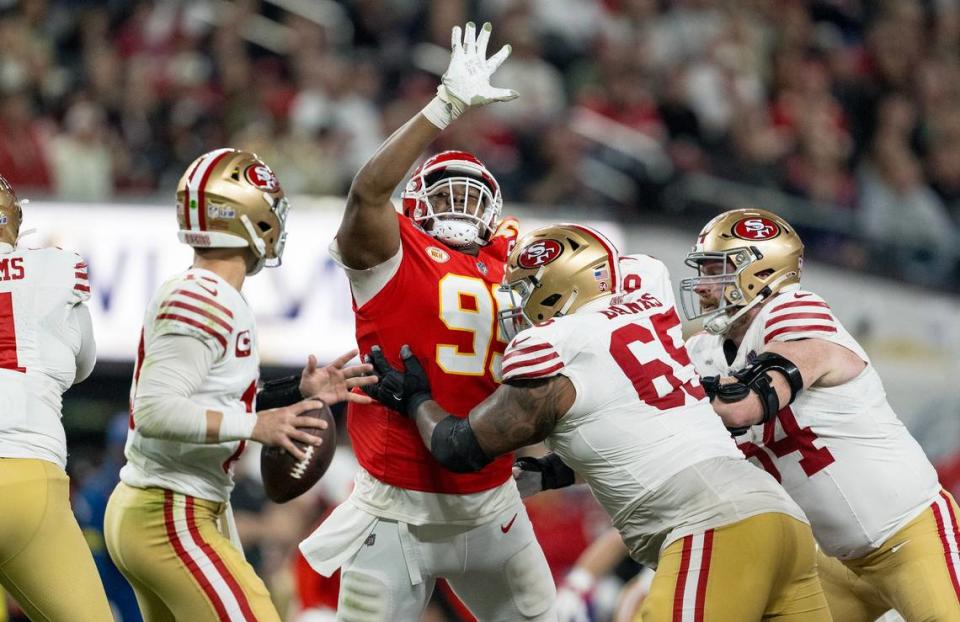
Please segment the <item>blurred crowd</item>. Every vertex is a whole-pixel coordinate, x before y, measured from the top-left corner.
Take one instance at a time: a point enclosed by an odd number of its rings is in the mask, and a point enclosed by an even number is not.
[[[514,50],[495,80],[522,93],[518,101],[473,112],[471,122],[454,124],[437,146],[476,150],[501,179],[507,201],[604,207],[625,218],[662,209],[663,190],[688,174],[699,173],[771,189],[827,206],[864,240],[921,248],[920,256],[950,256],[937,270],[940,278],[952,278],[960,224],[960,3],[956,0],[410,0],[316,0],[308,3],[259,0],[0,0],[0,171],[24,194],[97,201],[121,195],[168,193],[185,167],[199,153],[223,145],[252,148],[274,166],[288,193],[343,194],[358,168],[385,137],[427,102],[446,64],[450,26],[471,19],[493,21],[493,48],[509,41]],[[856,266],[866,257],[837,246],[837,259]]]

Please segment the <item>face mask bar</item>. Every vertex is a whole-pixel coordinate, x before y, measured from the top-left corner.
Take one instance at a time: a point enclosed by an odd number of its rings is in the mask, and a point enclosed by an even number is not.
[[[280,226],[280,231],[274,246],[274,250],[275,258],[267,258],[266,263],[266,267],[279,267],[282,263],[282,257],[285,247],[287,233],[285,229],[287,215],[290,207],[289,202],[285,196],[275,200],[271,210],[275,214]]]
[[[425,212],[414,218],[418,222],[434,220],[434,229],[437,223],[451,223],[452,227],[459,230],[460,237],[466,235],[466,226],[475,231],[475,240],[465,240],[485,245],[499,214],[499,201],[488,185],[477,179],[461,175],[443,178],[433,183],[417,194],[416,198],[426,207]],[[448,194],[448,209],[444,211],[437,211],[431,198],[443,190]],[[462,197],[458,199],[455,190],[462,189]],[[475,196],[471,198],[471,190],[476,190]]]
[[[687,320],[706,318],[710,319],[727,313],[728,309],[738,305],[730,299],[742,301],[744,297],[738,285],[739,274],[751,264],[753,260],[745,261],[736,268],[733,259],[747,249],[734,249],[719,252],[693,252],[687,255],[685,263],[698,271],[698,276],[682,279],[680,283],[680,300],[682,309]],[[700,297],[694,290],[699,287],[719,288],[718,308],[706,311],[702,310]],[[723,267],[723,272],[715,275],[702,275],[702,265],[709,261],[720,262]]]
[[[508,342],[514,338],[521,331],[532,326],[533,322],[524,314],[524,307],[539,286],[539,277],[543,271],[542,267],[536,275],[511,283],[502,285],[499,290],[509,296],[510,306],[498,312],[498,320],[502,333]]]

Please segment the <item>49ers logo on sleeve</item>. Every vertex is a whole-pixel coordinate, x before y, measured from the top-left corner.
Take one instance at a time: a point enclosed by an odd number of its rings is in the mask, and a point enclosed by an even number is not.
[[[280,187],[278,179],[270,168],[262,163],[250,164],[245,170],[244,175],[247,181],[259,189],[269,193],[275,193],[279,191]]]
[[[762,241],[771,239],[779,235],[780,231],[780,227],[775,223],[767,218],[759,217],[752,217],[739,220],[734,226],[732,232],[739,238],[751,241]]]
[[[548,264],[556,260],[563,253],[563,246],[559,241],[552,239],[543,239],[525,246],[521,252],[517,260],[520,267],[528,269],[538,268]]]

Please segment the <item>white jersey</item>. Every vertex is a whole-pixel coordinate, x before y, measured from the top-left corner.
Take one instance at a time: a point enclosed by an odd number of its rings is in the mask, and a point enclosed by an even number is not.
[[[827,554],[843,559],[860,558],[876,548],[933,502],[940,489],[936,473],[926,456],[888,404],[880,378],[865,352],[834,316],[824,299],[810,292],[792,287],[768,301],[749,327],[733,361],[728,363],[724,353],[724,337],[701,333],[689,338],[687,349],[701,375],[728,375],[747,366],[771,342],[813,338],[833,342],[850,350],[868,364],[861,373],[847,383],[832,387],[812,386],[800,392],[795,401],[766,424],[753,426],[736,440],[747,457],[776,477],[807,514],[818,542]]]
[[[204,342],[214,353],[214,364],[191,400],[199,405],[223,412],[245,411],[254,416],[259,363],[254,316],[246,301],[238,291],[215,273],[200,268],[192,268],[162,284],[146,311],[131,391],[131,406],[135,400],[140,369],[150,364],[151,342],[161,335],[171,334],[191,336]],[[131,426],[125,449],[127,463],[120,471],[121,480],[130,486],[164,488],[183,494],[220,502],[227,501],[233,486],[232,465],[244,450],[245,441],[233,441],[214,444],[202,444],[143,437],[136,428],[136,412],[131,412]]]
[[[587,481],[599,503],[606,509],[636,559],[648,563],[655,562],[660,548],[683,536],[732,523],[763,512],[782,512],[803,520],[803,514],[774,480],[748,466],[708,401],[683,345],[680,321],[673,304],[672,289],[663,263],[646,256],[623,258],[625,295],[598,300],[569,315],[520,332],[508,346],[503,361],[503,382],[566,375],[576,388],[576,401],[545,441],[549,447]]]
[[[82,345],[82,334],[71,314],[74,307],[87,301],[90,295],[86,265],[78,254],[56,248],[20,249],[0,253],[0,393],[3,403],[0,413],[0,457],[34,458],[46,460],[65,468],[67,453],[65,437],[61,421],[62,395],[74,382],[77,371],[77,357]]]

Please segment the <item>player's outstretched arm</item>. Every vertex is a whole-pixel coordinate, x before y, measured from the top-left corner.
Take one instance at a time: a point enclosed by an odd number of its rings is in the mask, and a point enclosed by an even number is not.
[[[544,440],[555,427],[557,419],[567,412],[576,399],[576,390],[571,381],[563,375],[534,380],[519,380],[501,386],[490,396],[472,410],[466,418],[452,416],[433,400],[425,371],[407,345],[400,350],[404,370],[393,368],[378,347],[371,349],[370,361],[380,382],[367,392],[385,405],[406,415],[415,421],[422,440],[437,460],[446,467],[457,472],[478,471],[499,455]]]
[[[458,26],[453,28],[450,63],[438,88],[437,96],[426,107],[390,136],[356,175],[348,193],[346,209],[336,238],[342,260],[348,268],[365,269],[378,265],[396,255],[400,244],[399,227],[390,197],[407,172],[426,148],[446,126],[458,117],[469,107],[484,105],[496,101],[507,101],[518,96],[515,91],[490,86],[490,77],[511,52],[508,45],[487,60],[486,51],[492,27],[486,22],[477,36],[474,24],[469,22],[463,30]]]

